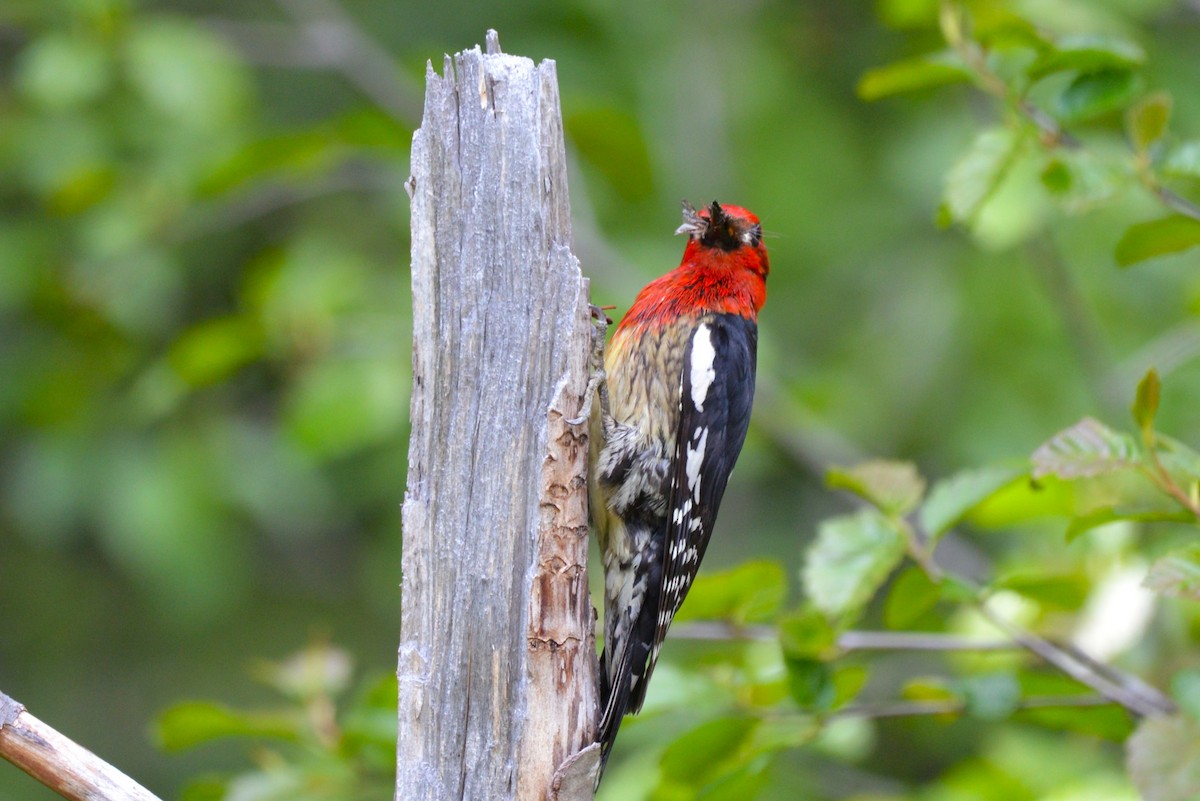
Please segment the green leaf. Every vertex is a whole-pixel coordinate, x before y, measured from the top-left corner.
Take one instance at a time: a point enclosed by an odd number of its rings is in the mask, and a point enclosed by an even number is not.
[[[981,720],[1002,720],[1012,715],[1018,708],[1021,698],[1021,692],[1019,684],[1014,676],[1008,673],[995,673],[969,677],[963,681],[963,691],[967,713]]]
[[[1085,603],[1092,585],[1085,574],[1044,570],[1040,571],[1033,569],[1004,576],[995,583],[995,588],[1011,590],[1044,606],[1065,610],[1078,610]]]
[[[922,529],[933,543],[977,507],[1004,487],[1027,475],[1027,470],[1023,467],[1008,465],[996,465],[962,471],[935,483],[925,501],[920,508],[918,518]]]
[[[705,722],[678,738],[665,749],[661,758],[660,765],[664,778],[688,787],[702,787],[738,763],[737,756],[753,735],[758,723],[754,718],[727,716]]]
[[[785,658],[788,678],[788,687],[791,697],[803,710],[815,712],[827,712],[833,708],[837,695],[833,669],[829,663],[819,659],[797,658]]]
[[[1154,421],[1159,405],[1161,393],[1161,382],[1155,369],[1151,368],[1138,384],[1134,403],[1131,410],[1134,419],[1143,434],[1143,441],[1149,445],[1153,440],[1153,431]]]
[[[1169,151],[1160,168],[1162,173],[1167,176],[1189,178],[1195,179],[1200,178],[1200,141],[1188,141],[1181,143]]]
[[[1139,90],[1140,82],[1137,76],[1131,71],[1123,69],[1105,70],[1082,74],[1075,78],[1058,97],[1057,104],[1059,113],[1069,121],[1085,121],[1124,107]]]
[[[1066,533],[1067,542],[1071,542],[1080,535],[1100,526],[1117,521],[1142,522],[1195,522],[1195,516],[1185,510],[1173,509],[1156,510],[1152,509],[1135,509],[1111,506],[1105,506],[1075,517],[1070,521]]]
[[[785,656],[799,658],[828,658],[835,651],[838,632],[817,608],[810,606],[805,606],[783,618],[779,624],[780,644]]]
[[[1200,723],[1200,669],[1193,668],[1179,671],[1171,680],[1171,695],[1185,714],[1189,716],[1194,723]]]
[[[1038,78],[1054,72],[1076,70],[1082,72],[1092,72],[1105,69],[1128,69],[1143,64],[1146,55],[1139,46],[1127,40],[1095,35],[1065,36],[1056,42],[1054,47],[1029,69],[1031,77]]]
[[[943,51],[919,56],[872,69],[864,73],[857,86],[858,95],[862,100],[873,101],[896,94],[971,80],[972,74],[954,51]]]
[[[865,665],[851,664],[838,666],[832,677],[834,696],[832,702],[832,709],[840,709],[855,699],[866,685],[870,675],[869,669]]]
[[[1188,250],[1200,244],[1200,222],[1184,215],[1173,215],[1159,219],[1135,224],[1126,230],[1117,244],[1115,254],[1118,264],[1123,267],[1156,257]]]
[[[1200,601],[1200,545],[1193,544],[1175,550],[1156,560],[1151,566],[1143,585],[1156,592],[1170,596]]]
[[[225,317],[205,321],[188,330],[176,340],[171,349],[169,359],[171,365],[179,376],[192,386],[206,386],[223,381],[239,368],[253,361],[262,354],[262,336],[256,325],[245,317]]]
[[[809,550],[803,573],[803,579],[809,597],[817,608],[831,618],[854,617],[871,598],[903,556],[905,545],[903,534],[876,510],[865,509],[857,513],[825,520],[820,524],[816,541]]]
[[[155,735],[160,747],[167,752],[179,752],[218,739],[229,737],[271,738],[294,741],[299,739],[298,723],[287,715],[240,712],[215,703],[195,701],[176,704],[160,714],[155,726]]]
[[[1145,801],[1193,801],[1200,796],[1200,725],[1183,716],[1158,716],[1145,719],[1126,743],[1126,755],[1129,774]]]
[[[770,620],[777,614],[787,594],[786,575],[783,566],[777,562],[768,560],[753,560],[728,570],[699,576],[674,620],[725,620],[740,624]]]
[[[930,580],[924,571],[916,567],[910,567],[901,572],[890,588],[884,608],[884,619],[887,626],[892,629],[905,629],[910,627],[941,600],[941,588]]]
[[[1172,98],[1167,92],[1156,92],[1147,96],[1131,107],[1127,116],[1126,126],[1129,137],[1138,153],[1144,153],[1161,139],[1165,132],[1169,121],[1172,107]]]
[[[949,220],[965,223],[972,221],[983,205],[1000,184],[1019,151],[1020,139],[1016,131],[1006,128],[990,128],[978,134],[968,150],[955,164],[947,175],[942,204],[943,213]]]
[[[1071,479],[1094,476],[1126,468],[1136,464],[1140,454],[1136,443],[1127,435],[1113,430],[1093,418],[1087,417],[1078,423],[1060,432],[1037,449],[1031,457],[1034,465],[1033,478],[1037,479],[1046,476],[1057,476],[1064,479]]]
[[[913,509],[919,503],[925,488],[925,482],[911,462],[873,460],[848,468],[831,468],[826,475],[826,482],[829,487],[849,491],[867,500],[888,515],[903,516]]]

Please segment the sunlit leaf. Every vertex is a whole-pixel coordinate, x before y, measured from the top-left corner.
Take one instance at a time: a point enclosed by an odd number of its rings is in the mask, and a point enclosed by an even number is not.
[[[1072,572],[1039,570],[1035,567],[1029,567],[1001,577],[994,585],[997,589],[1008,589],[1037,602],[1041,606],[1069,610],[1078,610],[1087,599],[1092,586],[1087,576],[1081,572]]]
[[[855,514],[824,520],[820,526],[816,541],[809,550],[803,573],[803,579],[809,597],[816,607],[832,618],[854,616],[871,598],[903,556],[905,547],[904,536],[888,520],[874,510],[866,509]]]
[[[1174,215],[1154,220],[1135,224],[1127,228],[1117,244],[1115,254],[1118,264],[1124,267],[1156,257],[1184,251],[1200,244],[1200,221],[1181,215]]]
[[[1020,148],[1020,138],[1015,130],[1007,128],[990,128],[978,134],[968,150],[955,164],[947,175],[943,199],[943,208],[951,221],[970,222],[989,197],[994,193],[1007,171],[1014,161]]]
[[[1147,96],[1131,107],[1127,115],[1126,127],[1131,141],[1137,151],[1144,152],[1161,139],[1166,131],[1172,108],[1172,98],[1167,92],[1156,92]]]
[[[901,572],[891,585],[884,608],[884,619],[888,627],[894,629],[904,629],[910,627],[941,600],[941,589],[929,579],[924,571],[916,567],[910,567]]]
[[[1155,716],[1144,720],[1127,742],[1126,754],[1129,773],[1145,801],[1193,801],[1200,796],[1200,725],[1184,716]]]
[[[1141,86],[1137,76],[1129,70],[1114,69],[1082,74],[1074,79],[1059,96],[1057,100],[1058,111],[1067,119],[1078,121],[1087,120],[1124,107],[1136,94]]]
[[[973,75],[954,51],[943,51],[924,55],[871,69],[862,76],[857,87],[858,96],[864,100],[871,101],[896,94],[970,80]]]
[[[886,514],[903,516],[913,509],[920,501],[925,489],[925,481],[911,462],[873,460],[848,468],[831,468],[825,476],[828,487],[846,490],[860,496],[877,507]]]
[[[753,560],[723,572],[702,574],[697,578],[675,620],[727,620],[736,623],[760,622],[773,618],[787,594],[785,570],[778,562],[766,560]]]
[[[1066,479],[1072,479],[1093,476],[1126,468],[1136,463],[1140,455],[1137,445],[1131,438],[1106,426],[1093,418],[1088,417],[1060,432],[1037,449],[1031,457],[1034,465],[1033,478],[1051,475]]]
[[[1090,34],[1061,37],[1030,70],[1031,77],[1040,77],[1053,72],[1070,70],[1088,72],[1104,69],[1126,69],[1138,66],[1145,60],[1145,52],[1134,43],[1124,39]]]
[[[935,483],[919,511],[918,519],[923,530],[934,543],[951,528],[996,492],[1027,474],[1026,468],[1013,465],[996,465],[962,471]]]
[[[1185,510],[1173,509],[1155,510],[1105,506],[1090,511],[1072,518],[1066,532],[1066,538],[1069,543],[1080,535],[1100,526],[1119,521],[1138,522],[1191,522],[1195,520],[1195,516]]]
[[[1168,176],[1190,178],[1195,179],[1200,178],[1200,141],[1193,140],[1181,143],[1169,151],[1160,168],[1161,172]]]
[[[1175,550],[1156,560],[1152,564],[1144,585],[1150,589],[1166,595],[1200,601],[1200,545],[1189,545]]]

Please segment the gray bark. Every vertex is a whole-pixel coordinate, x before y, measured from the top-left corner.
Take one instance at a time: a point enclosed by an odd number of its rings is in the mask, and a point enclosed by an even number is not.
[[[402,620],[399,666],[398,800],[590,798],[590,780],[555,771],[594,739],[597,681],[592,610],[587,589],[586,427],[565,422],[579,414],[588,377],[590,327],[586,285],[572,252],[565,158],[554,64],[501,54],[490,30],[486,55],[476,48],[445,59],[443,76],[428,67],[424,116],[412,147],[412,274],[414,315],[412,433],[404,508]],[[574,770],[585,775],[595,764],[593,748]]]

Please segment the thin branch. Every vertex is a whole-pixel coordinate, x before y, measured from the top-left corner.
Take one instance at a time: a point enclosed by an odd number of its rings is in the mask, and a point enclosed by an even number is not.
[[[837,637],[837,648],[844,651],[889,650],[925,651],[991,651],[1016,650],[1021,647],[1009,640],[981,640],[943,633],[925,632],[847,631]],[[751,625],[741,626],[718,621],[695,621],[675,624],[672,629],[672,638],[708,641],[772,641],[778,639],[778,629],[770,625]]]
[[[0,755],[32,777],[71,801],[160,801],[157,797],[120,771],[27,712],[23,706],[0,691]]]
[[[922,701],[896,702],[877,705],[859,705],[847,707],[833,713],[832,718],[847,717],[870,719],[932,715],[958,715],[967,711],[967,707],[963,702],[951,699]],[[1064,696],[1035,696],[1023,699],[1016,705],[1016,710],[1028,710],[1052,708],[1075,708],[1109,706],[1115,702],[1099,695],[1066,695]]]
[[[402,70],[389,52],[363,31],[360,25],[334,0],[276,0],[276,4],[293,19],[293,24],[209,18],[207,24],[234,44],[247,60],[272,66],[299,67],[334,70],[393,118],[406,125],[412,125],[420,118],[422,106],[420,94],[415,85],[404,79]]]
[[[1160,691],[1133,677],[1084,655],[1076,648],[1059,646],[1019,627],[996,614],[981,600],[975,606],[986,619],[1020,645],[1038,656],[1071,678],[1091,688],[1099,694],[1141,716],[1172,714],[1177,710],[1175,704]]]

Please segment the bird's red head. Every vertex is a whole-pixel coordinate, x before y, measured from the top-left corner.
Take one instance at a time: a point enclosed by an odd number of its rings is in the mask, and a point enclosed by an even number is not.
[[[620,325],[618,331],[646,326],[662,326],[679,319],[709,312],[734,314],[754,320],[766,299],[765,279],[769,271],[769,262],[758,217],[742,207],[712,203],[698,211],[684,201],[683,223],[675,233],[689,236],[680,266],[644,287]]]
[[[749,270],[764,279],[769,271],[769,260],[762,239],[762,228],[757,216],[740,206],[719,204],[715,199],[711,204],[697,211],[685,200],[683,206],[683,224],[676,230],[676,234],[686,234],[689,238],[683,260],[683,264],[710,262],[737,269]]]

